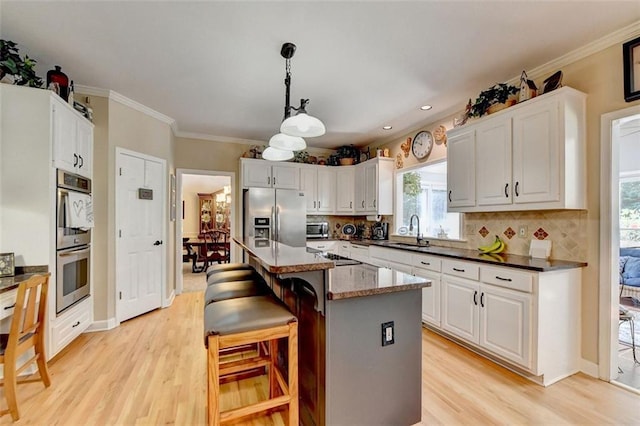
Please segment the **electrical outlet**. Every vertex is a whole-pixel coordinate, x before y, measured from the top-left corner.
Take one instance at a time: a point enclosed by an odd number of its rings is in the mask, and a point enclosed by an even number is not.
[[[518,234],[519,238],[527,238],[527,233],[528,227],[526,226],[520,226],[518,230]]]
[[[389,345],[394,344],[394,322],[392,321],[390,322],[383,323],[381,324],[382,334],[382,346],[386,346]]]

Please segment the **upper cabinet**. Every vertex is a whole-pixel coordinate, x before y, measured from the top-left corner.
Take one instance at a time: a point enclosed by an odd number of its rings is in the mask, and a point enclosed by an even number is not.
[[[341,166],[336,169],[336,180],[337,184],[336,189],[336,214],[351,214],[354,212],[355,166]]]
[[[90,178],[92,173],[93,127],[93,125],[74,111],[60,99],[52,96],[51,101],[52,127],[53,151],[53,160],[56,168],[75,173]]]
[[[586,166],[585,113],[586,95],[573,89],[565,87],[494,114],[460,128],[448,132],[448,185],[449,191],[448,210],[461,212],[538,210],[547,209],[586,209]]]
[[[292,163],[281,163],[255,159],[243,159],[241,161],[242,171],[243,187],[260,187],[290,189],[300,189],[300,168],[298,164]]]
[[[355,166],[354,205],[354,213],[380,215],[393,215],[393,180],[394,160],[389,158],[378,158],[378,157],[359,164]]]
[[[334,213],[335,209],[336,195],[336,174],[334,168],[325,166],[301,165],[300,172],[300,188],[305,194],[307,209],[307,213]]]

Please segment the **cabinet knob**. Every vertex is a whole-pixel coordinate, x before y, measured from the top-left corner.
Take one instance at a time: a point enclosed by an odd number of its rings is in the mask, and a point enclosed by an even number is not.
[[[479,292],[475,291],[474,290],[474,295],[473,297],[474,301],[474,305],[478,305],[477,300],[477,293]]]
[[[519,182],[516,182],[515,187],[515,195],[518,196],[519,196]]]
[[[73,155],[74,159],[74,163],[73,166],[76,167],[78,163],[78,155],[74,153]]]
[[[83,158],[82,156],[78,155],[80,161],[79,168],[82,168],[84,163]]]
[[[505,185],[504,191],[506,199],[507,198],[509,197],[508,192],[508,188],[509,184],[507,182]]]
[[[451,194],[452,191],[450,189],[448,193],[448,199],[450,203],[452,201]]]

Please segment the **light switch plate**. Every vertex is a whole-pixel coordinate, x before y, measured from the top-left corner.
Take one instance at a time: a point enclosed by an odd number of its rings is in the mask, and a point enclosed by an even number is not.
[[[394,344],[395,333],[394,326],[394,321],[389,321],[391,322],[386,322],[381,324],[382,336],[382,346],[385,346]]]

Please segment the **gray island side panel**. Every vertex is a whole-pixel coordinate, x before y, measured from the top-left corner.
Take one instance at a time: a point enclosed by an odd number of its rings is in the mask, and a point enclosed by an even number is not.
[[[422,356],[421,341],[421,289],[326,302],[326,424],[334,426],[373,425],[412,425],[421,421],[421,364]],[[382,324],[390,321],[394,322],[394,344],[382,347]]]

